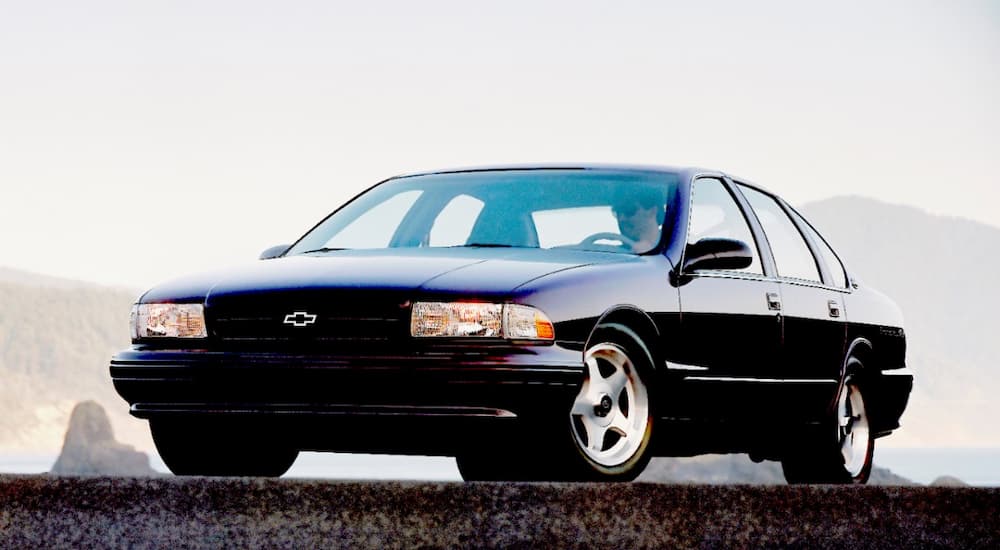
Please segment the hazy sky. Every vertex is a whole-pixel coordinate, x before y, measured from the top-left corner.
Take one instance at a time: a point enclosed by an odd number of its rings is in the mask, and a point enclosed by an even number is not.
[[[269,245],[292,241],[345,199],[386,176],[419,169],[529,161],[589,161],[703,165],[743,175],[798,203],[841,194],[859,194],[1000,225],[1000,107],[1000,2],[698,2],[682,7],[666,2],[315,2],[101,1],[33,2],[0,0],[0,265],[141,288],[178,274],[254,258]]]

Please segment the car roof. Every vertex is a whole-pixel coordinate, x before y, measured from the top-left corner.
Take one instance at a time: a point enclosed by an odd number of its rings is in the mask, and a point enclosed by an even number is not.
[[[679,167],[660,165],[626,164],[620,163],[589,163],[560,162],[556,163],[532,163],[472,166],[423,171],[398,175],[397,178],[439,174],[471,172],[505,171],[520,170],[610,170],[672,173],[707,172],[719,173],[718,171],[689,167]]]
[[[755,188],[765,193],[773,195],[770,191],[748,179],[739,177],[717,170],[693,166],[676,166],[647,164],[575,162],[555,162],[551,163],[528,163],[470,166],[423,171],[401,174],[387,179],[396,179],[429,175],[476,172],[506,171],[521,170],[607,170],[649,172],[659,172],[676,174],[685,179],[689,179],[699,175],[710,176],[723,176],[745,185]]]

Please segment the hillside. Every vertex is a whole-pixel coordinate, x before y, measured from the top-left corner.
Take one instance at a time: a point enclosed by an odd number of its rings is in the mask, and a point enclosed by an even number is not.
[[[0,451],[49,452],[59,449],[65,433],[70,411],[78,401],[92,399],[102,404],[110,413],[115,430],[124,440],[142,447],[149,447],[145,426],[127,415],[127,405],[114,393],[108,373],[108,360],[112,354],[128,345],[127,327],[129,307],[139,293],[3,269],[0,273],[0,381]]]
[[[858,278],[892,297],[904,311],[908,340],[908,362],[915,375],[915,389],[903,421],[905,428],[892,437],[895,443],[917,446],[1000,446],[1000,427],[994,420],[1000,417],[1000,402],[995,397],[1000,391],[1000,380],[996,375],[998,312],[1000,308],[1000,294],[996,282],[1000,267],[1000,228],[957,218],[935,216],[919,210],[858,197],[840,197],[804,205],[801,212],[824,234]]]

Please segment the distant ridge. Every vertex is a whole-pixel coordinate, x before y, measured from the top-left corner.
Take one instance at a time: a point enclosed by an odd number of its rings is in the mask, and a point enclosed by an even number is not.
[[[0,283],[10,283],[28,286],[69,289],[67,288],[93,287],[110,288],[126,290],[134,290],[129,288],[121,285],[109,285],[97,282],[78,280],[49,275],[23,270],[0,266]],[[138,294],[138,290],[133,291]]]
[[[786,483],[780,463],[771,461],[755,463],[745,454],[727,454],[677,458],[665,457],[654,457],[636,481],[641,482],[676,483],[729,484],[781,485]],[[874,466],[868,484],[876,485],[912,486],[917,484],[882,467]]]

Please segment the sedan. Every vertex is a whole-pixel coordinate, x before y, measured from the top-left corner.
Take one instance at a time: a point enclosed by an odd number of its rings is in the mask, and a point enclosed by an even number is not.
[[[857,278],[817,230],[781,198],[741,178],[705,169],[603,165],[557,165],[445,170],[395,177],[375,185],[340,207],[292,244],[273,247],[245,267],[185,277],[148,290],[131,309],[131,346],[111,359],[110,377],[134,416],[148,420],[155,444],[165,464],[177,475],[282,475],[302,450],[454,456],[465,480],[633,480],[653,457],[746,452],[755,460],[778,460],[791,483],[865,483],[870,475],[875,441],[897,429],[912,387],[901,313],[891,300]]]

